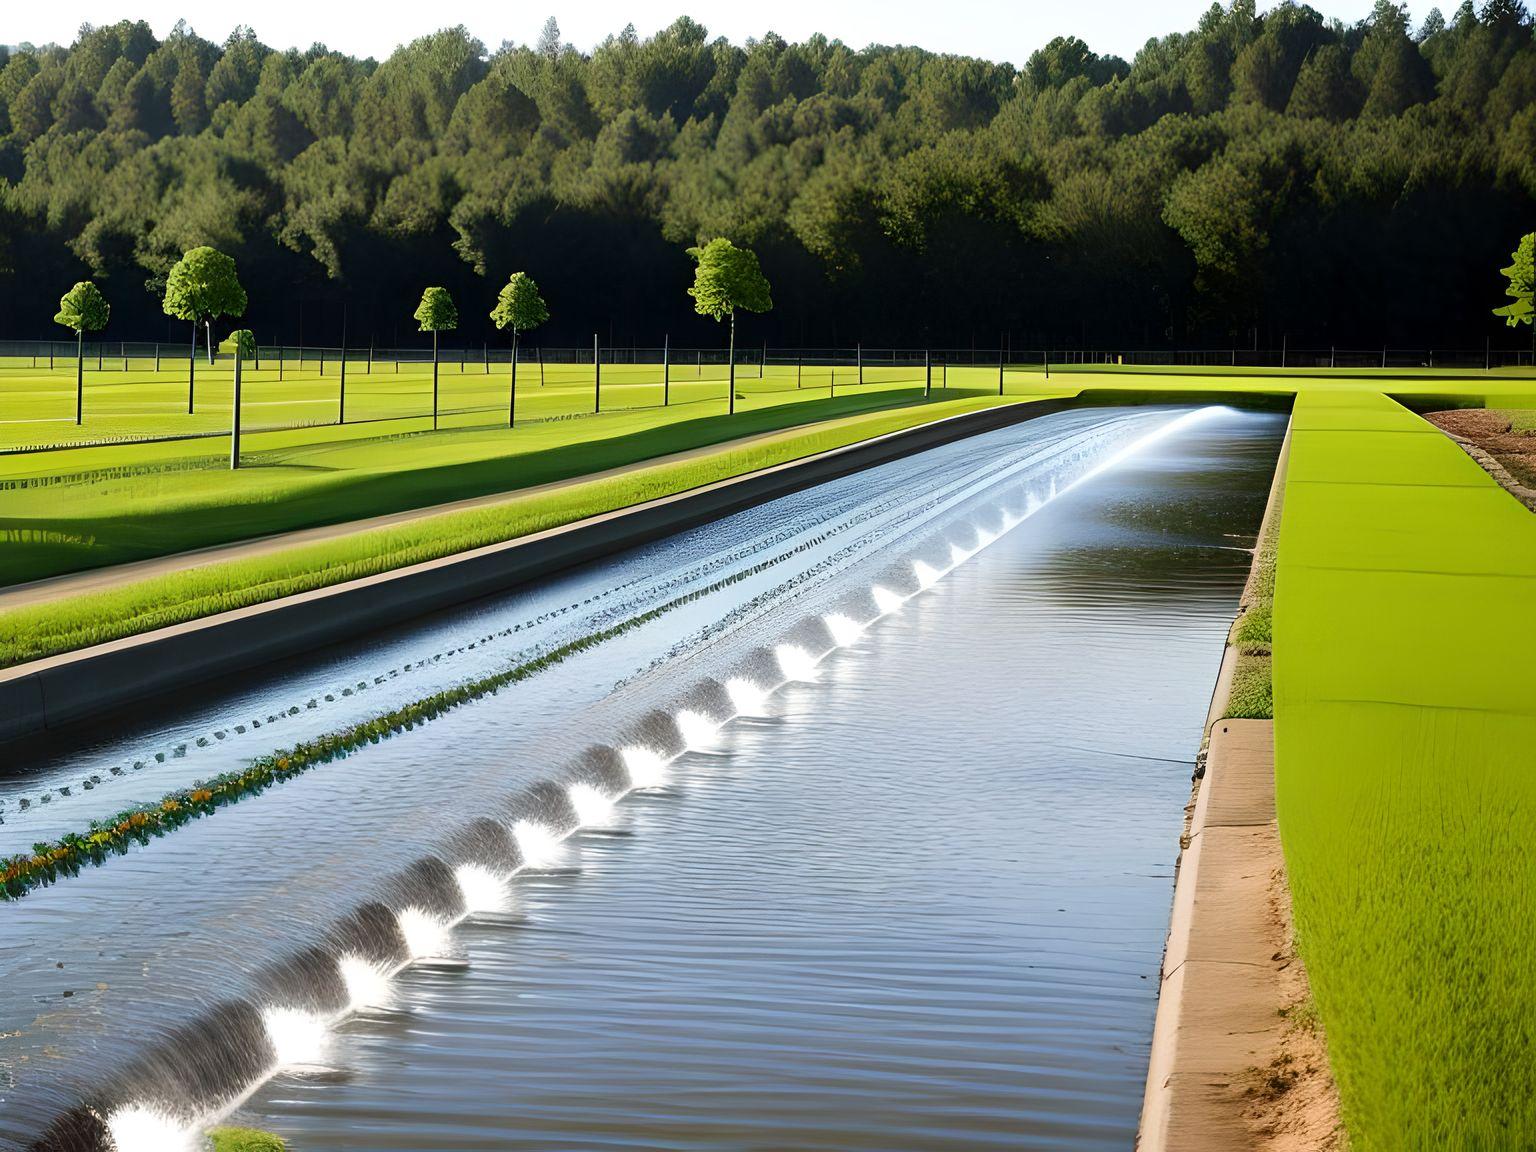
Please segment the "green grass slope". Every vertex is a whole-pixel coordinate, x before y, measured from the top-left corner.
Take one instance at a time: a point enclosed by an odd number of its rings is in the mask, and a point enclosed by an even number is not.
[[[1525,671],[1536,588],[1536,520],[1447,438],[1379,393],[1307,391],[1295,407],[1273,618],[1278,809],[1298,928],[1355,1150],[1536,1148],[1536,1102],[1531,1069],[1536,1001],[1536,698]]]

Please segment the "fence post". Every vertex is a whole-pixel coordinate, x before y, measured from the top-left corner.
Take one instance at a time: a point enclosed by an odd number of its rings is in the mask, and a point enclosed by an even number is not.
[[[862,386],[864,383],[864,379],[862,359],[862,347],[861,342],[856,344],[857,383]]]
[[[797,354],[797,369],[796,384],[797,390],[801,388],[802,377],[803,373],[803,351]]]
[[[931,397],[932,385],[932,377],[931,354],[930,350],[925,349],[925,386],[924,393],[925,399]]]
[[[696,376],[700,378],[702,377],[702,350],[696,350],[697,359]]]
[[[340,369],[338,424],[345,425],[346,372],[347,363],[345,346],[343,346],[341,354]]]
[[[279,366],[279,379],[281,383],[284,378],[284,372],[286,356],[286,350],[285,346],[279,346],[278,352]]]
[[[319,375],[323,378],[325,366],[325,350],[323,346],[319,350]]]
[[[1047,350],[1042,353],[1045,380],[1049,380],[1049,355]]]
[[[488,376],[489,370],[488,343],[483,343],[484,369],[484,374]]]
[[[243,358],[237,338],[235,352],[232,415],[232,429],[230,467],[233,471],[239,468],[240,445],[242,366]]]
[[[763,379],[765,374],[766,361],[767,355],[767,345],[764,341],[762,353],[762,359],[760,363],[759,380]]]
[[[544,360],[542,354],[542,346],[538,346],[537,352],[540,376],[540,388],[544,387],[545,382],[544,369]]]
[[[1485,373],[1491,369],[1491,338],[1485,337]]]
[[[154,371],[158,374],[160,370],[160,346],[158,342],[155,344],[154,359]]]
[[[600,378],[600,356],[598,340],[598,335],[594,333],[593,341],[594,359],[594,414],[601,413]]]
[[[669,359],[669,334],[665,334],[664,337],[663,360],[664,389],[663,404],[665,408],[669,405],[670,366]]]
[[[1381,360],[1381,368],[1384,369],[1387,367],[1387,349],[1384,345]]]
[[[1330,345],[1330,369],[1336,368],[1336,345]]]
[[[1005,358],[1004,349],[1000,347],[999,355],[998,374],[998,394],[1000,397],[1004,395],[1004,378]]]
[[[1288,333],[1282,333],[1282,343],[1281,368],[1286,368],[1287,364]]]

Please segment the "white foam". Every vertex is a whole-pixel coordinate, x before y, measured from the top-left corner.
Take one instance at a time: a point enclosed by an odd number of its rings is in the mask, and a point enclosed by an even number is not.
[[[662,786],[667,780],[666,759],[659,753],[651,749],[639,746],[631,746],[623,749],[621,755],[633,787],[639,789],[654,788]]]
[[[561,839],[549,827],[537,821],[525,819],[515,822],[512,831],[525,867],[535,870],[548,867],[558,859],[561,851]]]
[[[115,1152],[193,1152],[201,1146],[201,1136],[196,1126],[151,1106],[134,1104],[118,1109],[107,1118],[108,1133]]]
[[[685,709],[678,712],[675,718],[680,734],[686,746],[691,749],[701,749],[710,747],[714,742],[720,725],[706,715],[690,709]]]
[[[840,647],[852,644],[862,636],[864,627],[845,615],[835,613],[824,616],[824,621],[836,644]]]
[[[766,705],[768,693],[755,683],[744,678],[732,678],[726,682],[725,687],[737,715],[750,717],[767,715]]]
[[[354,955],[346,955],[339,960],[338,966],[347,991],[350,1011],[357,1011],[367,1008],[379,1008],[388,1006],[393,1000],[390,974],[384,966]]]
[[[412,960],[443,957],[448,950],[450,925],[439,917],[417,907],[409,907],[397,914],[398,922]]]
[[[329,1034],[325,1020],[317,1014],[293,1008],[268,1008],[263,1013],[264,1026],[280,1067],[287,1068],[317,1065],[321,1063],[328,1043]]]
[[[913,566],[914,573],[922,590],[932,587],[944,574],[923,561],[916,561]]]
[[[816,660],[801,646],[790,644],[780,644],[775,649],[775,656],[783,674],[788,681],[810,682],[817,679]]]
[[[615,801],[592,785],[585,783],[575,783],[568,788],[568,795],[577,816],[579,826],[586,828],[608,827],[613,821],[615,813]]]
[[[880,615],[884,616],[899,609],[904,603],[904,599],[901,595],[876,584],[871,590],[871,595]]]
[[[486,913],[503,911],[509,904],[509,895],[505,877],[489,868],[475,863],[466,863],[455,868],[455,877],[464,899],[466,914]]]

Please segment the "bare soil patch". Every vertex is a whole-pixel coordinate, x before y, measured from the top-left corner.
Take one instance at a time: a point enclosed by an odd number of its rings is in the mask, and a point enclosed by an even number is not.
[[[1536,512],[1536,413],[1491,409],[1464,409],[1428,413],[1425,418],[1457,442],[1497,481],[1530,509]]]

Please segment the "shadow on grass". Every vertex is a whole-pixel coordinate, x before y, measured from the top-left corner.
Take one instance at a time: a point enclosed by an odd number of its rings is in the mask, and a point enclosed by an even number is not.
[[[528,453],[386,473],[338,471],[317,474],[295,493],[263,501],[230,504],[212,496],[206,505],[179,505],[174,512],[157,511],[149,500],[141,514],[69,518],[70,536],[86,542],[77,547],[32,548],[20,543],[28,533],[48,525],[17,519],[0,520],[0,530],[12,532],[16,544],[0,549],[0,585],[11,585],[65,573],[172,554],[290,531],[413,510],[451,501],[516,491],[740,438],[852,415],[908,406],[922,398],[921,388],[896,390],[884,388],[877,392],[775,405],[683,420],[656,427]],[[932,402],[978,394],[967,390],[934,390]],[[516,430],[508,432],[508,449],[516,448]]]

